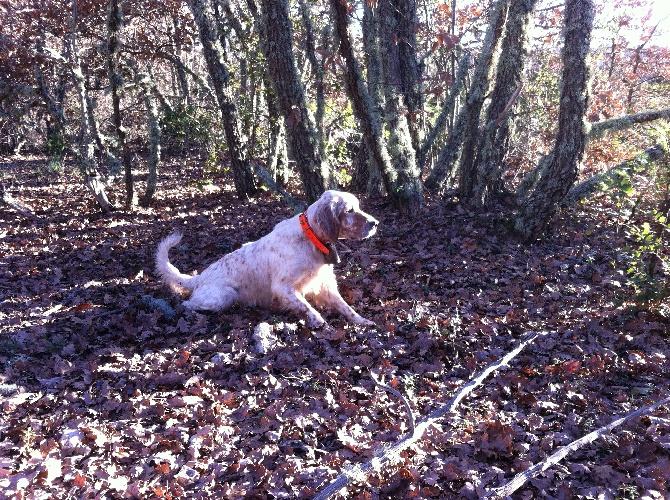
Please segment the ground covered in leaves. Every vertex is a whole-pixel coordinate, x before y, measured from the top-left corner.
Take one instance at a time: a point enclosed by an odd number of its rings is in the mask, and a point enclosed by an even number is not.
[[[186,161],[167,166],[153,207],[102,217],[72,171],[53,178],[35,172],[42,159],[3,162],[7,190],[36,212],[36,221],[0,206],[0,492],[15,498],[310,498],[350,466],[368,461],[376,451],[405,435],[409,424],[403,401],[373,383],[370,369],[405,395],[417,420],[444,404],[474,375],[515,347],[528,330],[548,332],[492,377],[399,457],[398,462],[340,493],[340,498],[477,498],[563,446],[622,415],[670,395],[670,334],[666,320],[620,306],[627,292],[624,276],[611,265],[623,239],[609,219],[608,207],[589,205],[564,214],[547,240],[526,247],[509,235],[497,214],[474,215],[458,206],[429,200],[420,216],[408,221],[381,200],[364,200],[364,208],[381,220],[381,230],[373,239],[340,247],[343,262],[337,271],[343,296],[378,326],[367,329],[348,325],[339,316],[329,316],[330,329],[309,330],[292,314],[237,307],[221,314],[189,313],[153,273],[153,251],[161,238],[177,228],[186,235],[170,256],[182,271],[200,270],[223,254],[267,233],[276,223],[292,214],[280,200],[268,193],[241,204],[223,177],[203,185],[203,169]],[[583,448],[520,489],[513,498],[668,498],[670,487],[670,417],[666,409],[632,421],[605,438]],[[260,323],[268,323],[278,339],[263,353],[253,335]]]

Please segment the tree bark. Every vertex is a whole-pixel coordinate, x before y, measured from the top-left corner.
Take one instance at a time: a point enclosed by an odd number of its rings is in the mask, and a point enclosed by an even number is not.
[[[314,33],[314,27],[310,15],[309,5],[303,0],[299,0],[301,16],[305,30],[305,51],[313,72],[315,80],[316,94],[316,102],[315,121],[317,140],[320,150],[320,155],[325,158],[324,120],[325,112],[325,99],[324,70],[323,64],[318,61],[316,55],[316,45]]]
[[[400,208],[409,213],[416,213],[423,203],[423,190],[416,158],[419,145],[419,133],[418,126],[412,123],[412,116],[417,117],[421,104],[421,97],[417,97],[420,77],[414,47],[408,48],[409,44],[417,45],[414,34],[409,32],[414,30],[416,18],[416,6],[414,0],[380,0],[379,5],[379,17],[381,22],[380,39],[380,46],[382,54],[382,70],[386,121],[385,126],[388,138],[386,145],[393,165],[397,173],[397,185],[395,189],[403,192],[403,200]]]
[[[532,241],[541,235],[563,199],[576,180],[587,140],[588,128],[585,118],[588,107],[589,93],[588,94],[589,70],[587,63],[594,13],[593,0],[567,0],[565,7],[565,39],[562,55],[563,66],[559,112],[558,134],[553,148],[546,159],[544,171],[537,182],[533,191],[523,205],[515,222],[515,229],[525,241]]]
[[[189,0],[189,5],[197,25],[209,74],[214,85],[214,89],[221,114],[223,127],[230,156],[234,182],[238,198],[245,199],[256,192],[256,185],[251,166],[247,154],[246,145],[240,133],[236,106],[234,100],[229,71],[225,63],[225,58],[211,4],[209,0]]]
[[[618,177],[622,178],[642,169],[647,165],[660,159],[668,153],[662,144],[656,144],[639,154],[612,167],[603,173],[592,176],[573,186],[560,204],[563,206],[571,206],[588,197],[610,181]]]
[[[510,0],[500,0],[494,6],[490,17],[488,31],[476,66],[472,85],[469,90],[465,107],[467,111],[463,142],[460,158],[460,170],[459,197],[461,201],[467,204],[472,204],[476,180],[475,157],[475,148],[478,140],[482,107],[489,91],[492,68],[495,66],[510,4]]]
[[[491,195],[501,194],[503,190],[503,181],[504,163],[511,132],[511,122],[509,108],[515,98],[522,83],[524,65],[528,54],[528,28],[537,0],[512,0],[510,7],[501,48],[501,54],[496,73],[496,81],[486,114],[484,130],[479,140],[475,165],[476,177],[471,202],[474,206],[483,207]]]
[[[135,78],[138,84],[141,89],[146,111],[147,129],[150,145],[150,153],[148,161],[148,173],[145,193],[141,201],[141,205],[145,207],[150,205],[157,187],[158,169],[161,159],[161,150],[160,141],[161,135],[158,111],[153,94],[155,84],[148,73],[138,73]]]
[[[134,190],[132,174],[131,155],[126,143],[126,131],[122,124],[120,104],[120,90],[123,85],[123,79],[120,73],[119,62],[119,35],[123,22],[123,14],[120,8],[119,0],[109,0],[107,26],[108,30],[107,51],[107,66],[112,100],[113,120],[124,169],[126,193],[126,208],[131,209],[134,203]]]
[[[175,69],[177,74],[177,77],[181,91],[180,102],[187,106],[191,104],[191,96],[189,84],[186,71],[184,65],[175,65]],[[175,54],[175,58],[180,59],[182,50],[181,35],[180,30],[182,29],[181,24],[182,20],[177,17],[173,19]],[[118,0],[111,0],[116,1]]]
[[[285,120],[289,145],[299,172],[306,198],[310,204],[316,201],[331,184],[329,170],[320,148],[312,116],[308,109],[302,84],[296,67],[292,44],[293,32],[289,15],[288,0],[262,0],[263,36],[266,41],[266,54],[271,82],[276,94],[279,109]]]
[[[468,70],[470,66],[470,55],[466,53],[462,58],[459,64],[458,72],[451,86],[449,93],[435,122],[430,128],[417,155],[417,163],[420,170],[424,170],[428,155],[439,133],[445,129],[448,119],[452,116],[456,105],[456,101],[464,86]],[[432,184],[437,178],[429,176],[426,181],[426,187],[430,189],[436,189],[438,183]]]
[[[397,135],[393,143],[398,154],[398,164],[405,164],[402,171],[395,168],[385,142],[381,123],[374,103],[363,80],[361,70],[353,50],[349,34],[347,6],[338,0],[330,0],[335,22],[337,35],[339,40],[339,50],[346,63],[346,85],[355,115],[362,129],[364,142],[376,164],[381,171],[384,186],[389,196],[402,212],[413,213],[422,205],[423,197],[414,152],[411,147],[411,141],[401,139],[410,137],[405,123],[404,130],[396,131]],[[391,96],[395,101],[392,106],[398,106],[397,98]],[[388,100],[388,94],[383,97]],[[405,154],[411,150],[411,155]]]
[[[105,190],[106,184],[96,167],[94,152],[94,145],[89,122],[89,114],[91,110],[88,104],[85,80],[77,53],[76,40],[77,0],[73,4],[73,9],[70,19],[70,31],[66,47],[67,56],[80,108],[80,137],[79,142],[74,149],[85,183],[92,193],[102,212],[107,215],[115,209],[109,201]]]
[[[598,122],[591,124],[591,128],[588,137],[588,141],[598,139],[604,136],[605,132],[612,131],[618,131],[627,129],[638,123],[644,123],[661,119],[670,119],[670,108],[659,110],[650,110],[634,114],[630,114]]]
[[[420,85],[423,68],[418,62],[416,32],[418,21],[416,0],[391,0],[389,3],[392,9],[393,25],[394,31],[392,40],[398,49],[398,64],[400,85],[400,90],[408,116],[407,121],[411,137],[412,151],[419,152],[422,130],[420,113],[423,109],[423,96]]]

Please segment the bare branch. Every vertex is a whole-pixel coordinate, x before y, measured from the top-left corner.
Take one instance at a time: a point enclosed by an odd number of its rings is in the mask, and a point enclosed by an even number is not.
[[[389,447],[377,450],[373,458],[367,462],[346,470],[341,474],[317,495],[312,500],[325,500],[330,498],[340,490],[353,481],[363,481],[374,471],[381,471],[387,463],[397,460],[401,452],[422,438],[425,431],[439,419],[445,415],[455,410],[459,403],[477,387],[492,373],[505,366],[529,344],[533,342],[539,335],[544,335],[544,333],[530,332],[515,349],[511,351],[499,360],[487,366],[480,374],[465,385],[445,404],[435,410],[426,417],[419,421],[413,431],[401,438]]]
[[[292,196],[287,192],[274,180],[272,175],[262,166],[255,161],[253,165],[256,176],[261,180],[263,184],[275,193],[281,196],[293,210],[296,214],[306,210],[306,205]]]
[[[639,409],[615,420],[609,424],[600,428],[565,446],[560,448],[554,453],[542,461],[518,474],[510,481],[501,487],[494,489],[484,497],[488,499],[502,499],[512,494],[529,480],[559,462],[570,453],[577,450],[601,437],[607,433],[631,419],[651,412],[664,405],[670,403],[670,396],[650,406]]]
[[[637,168],[642,168],[646,164],[660,159],[667,151],[664,146],[660,144],[656,144],[634,157],[626,160],[612,167],[606,171],[588,178],[571,188],[571,189],[561,203],[562,206],[570,206],[575,204],[598,190],[604,183],[618,176],[623,176],[628,175]]]
[[[370,376],[376,385],[394,395],[401,400],[405,407],[408,417],[408,424],[410,434],[414,433],[415,429],[415,425],[414,416],[408,401],[400,392],[391,386],[384,384],[376,377],[374,373],[370,372]]]
[[[30,219],[40,219],[32,211],[17,200],[0,185],[0,202],[12,208],[25,216]]]
[[[626,115],[598,122],[592,124],[588,137],[589,141],[601,138],[606,131],[616,131],[628,129],[635,124],[648,122],[660,119],[670,119],[670,108],[659,110],[651,110],[633,114]]]

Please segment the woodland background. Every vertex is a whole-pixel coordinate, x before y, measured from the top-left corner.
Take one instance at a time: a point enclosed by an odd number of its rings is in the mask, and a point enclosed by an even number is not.
[[[662,37],[666,22],[652,23],[647,1],[594,2],[590,0],[400,1],[288,0],[70,1],[0,1],[0,405],[0,491],[15,498],[310,498],[346,471],[341,498],[481,498],[575,440],[670,395],[669,166],[670,50]],[[159,239],[177,228],[185,233],[184,244],[172,253],[177,267],[190,272],[263,235],[332,186],[356,192],[382,225],[375,239],[343,246],[339,277],[343,296],[378,327],[361,329],[330,316],[328,329],[310,330],[288,313],[238,308],[216,315],[186,311],[153,274],[153,252]],[[632,419],[572,453],[537,477],[525,478],[513,498],[666,498],[670,484],[670,418],[666,406]],[[418,420],[442,408],[488,366],[503,359],[530,331],[541,334],[458,405],[414,436],[406,405]],[[414,438],[400,451],[388,447],[409,432]],[[376,468],[361,470],[376,452],[385,460]],[[382,390],[372,376],[401,392]]]

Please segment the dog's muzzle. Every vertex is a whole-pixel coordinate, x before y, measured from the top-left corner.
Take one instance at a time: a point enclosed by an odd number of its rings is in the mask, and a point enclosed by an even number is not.
[[[366,238],[371,236],[375,234],[377,227],[379,223],[377,220],[373,219],[368,219],[364,226],[364,230],[366,235]]]

